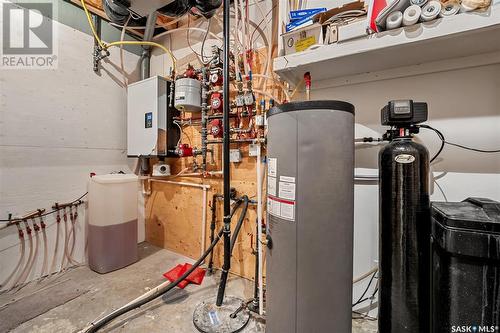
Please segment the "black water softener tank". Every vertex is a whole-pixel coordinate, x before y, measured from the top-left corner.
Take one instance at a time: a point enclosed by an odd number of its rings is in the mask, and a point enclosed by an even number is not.
[[[429,186],[429,156],[426,148],[413,140],[412,133],[418,133],[417,124],[427,119],[427,104],[408,101],[392,101],[382,111],[382,124],[396,127],[386,134],[392,141],[380,151],[379,158],[380,185],[379,254],[379,315],[378,328],[380,333],[428,333],[430,328],[429,310],[430,300],[430,217]]]
[[[433,261],[432,284],[432,333],[453,332],[500,332],[500,203],[489,199],[477,198],[469,198],[460,203],[432,202],[432,255]]]

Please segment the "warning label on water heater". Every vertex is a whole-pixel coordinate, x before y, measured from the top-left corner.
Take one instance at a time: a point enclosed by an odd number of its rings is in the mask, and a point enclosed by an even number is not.
[[[295,200],[295,183],[289,182],[280,181],[279,184],[279,197],[285,199],[291,200]],[[281,181],[281,176],[280,179]]]
[[[268,176],[273,177],[277,177],[277,158],[268,158]]]
[[[276,196],[276,178],[270,176],[269,175],[267,185],[268,183],[268,189],[267,194],[272,196]]]
[[[267,204],[267,209],[270,215],[280,218],[292,221],[296,220],[295,219],[295,202],[290,200],[286,200],[268,195]]]

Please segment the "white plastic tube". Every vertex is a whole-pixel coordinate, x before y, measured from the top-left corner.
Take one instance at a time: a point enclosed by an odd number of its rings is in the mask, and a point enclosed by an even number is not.
[[[410,26],[416,24],[420,18],[422,10],[418,5],[411,5],[404,11],[403,16],[403,25],[406,26]]]
[[[60,223],[58,222],[56,222],[56,238],[55,242],[54,251],[50,268],[48,273],[51,274],[55,272],[56,270],[56,263],[58,250],[59,244]]]
[[[370,276],[376,272],[378,271],[378,267],[374,267],[369,271],[356,278],[353,279],[353,284],[355,284],[363,280],[369,276]]]
[[[235,18],[234,22],[233,35],[235,39],[234,42],[234,47],[236,52],[235,59],[235,63],[236,63],[235,67],[236,77],[239,78],[240,76],[240,69],[238,63],[238,62],[241,46],[239,39],[239,31],[238,26],[239,28],[238,13],[238,2],[239,1],[235,0],[233,2],[234,8],[234,12]]]
[[[246,26],[246,17],[243,3],[244,1],[242,0],[239,2],[240,6],[240,10],[242,25],[242,41],[243,49],[241,50],[243,54],[244,66],[245,70],[245,74],[248,75],[248,71],[247,58],[246,53],[248,45],[247,44],[247,40],[246,35],[247,37]]]
[[[11,273],[0,285],[0,289],[2,288],[7,289],[6,286],[18,271],[23,263],[25,254],[25,244],[24,237],[20,237],[20,256],[18,262],[15,267]],[[20,231],[20,228],[18,224],[18,228]]]
[[[403,19],[403,15],[402,12],[398,11],[395,11],[388,16],[386,20],[386,29],[389,30],[395,29],[400,27],[402,23]]]
[[[424,23],[425,22],[431,21],[437,18],[441,11],[441,3],[437,1],[433,0],[429,2],[422,8],[421,19]]]
[[[203,186],[203,196],[202,200],[203,204],[202,205],[202,219],[201,236],[201,240],[200,257],[205,252],[206,244],[206,221],[207,201],[207,188]]]
[[[43,227],[41,228],[43,243],[43,261],[41,269],[40,277],[44,278],[47,274],[46,269],[47,271],[48,259],[48,244],[47,237],[45,229],[45,227]],[[43,222],[44,221],[41,221],[41,225]]]
[[[68,237],[67,216],[66,209],[64,208],[62,221],[64,225],[63,231],[64,235],[64,241],[62,257],[61,262],[61,266],[59,272],[61,272],[66,267],[67,251],[68,241]]]
[[[33,246],[33,239],[30,235],[31,246],[30,250],[30,256],[23,271],[23,273],[13,286],[13,288],[17,286],[20,288],[25,282],[28,278],[32,272],[34,265],[35,261],[37,260],[39,243],[39,238],[38,231],[34,230],[35,236],[35,243]],[[29,223],[25,221],[26,225],[29,227]],[[35,224],[34,220],[33,222],[32,221],[33,225]]]
[[[68,236],[68,246],[66,249],[66,256],[68,260],[68,263],[70,263],[74,265],[80,265],[80,263],[76,261],[73,257],[73,254],[76,242],[76,237],[75,216],[72,211],[72,207],[69,208],[71,229]],[[71,246],[70,244],[71,241]]]
[[[262,144],[258,143],[256,162],[257,191],[257,221],[258,225],[257,238],[257,243],[256,241],[258,256],[258,276],[259,298],[259,314],[263,316],[263,306],[264,308],[263,299],[263,259],[262,242],[261,244],[262,236],[262,217],[263,213],[262,208],[262,185],[261,152],[261,145]]]
[[[40,238],[38,230],[34,230],[35,238],[35,245],[34,254],[31,261],[30,266],[27,272],[20,284],[21,286],[27,279],[29,282],[29,278],[32,273],[33,273],[33,269],[38,258],[38,252],[40,245]],[[35,222],[33,220],[33,226]]]
[[[268,40],[267,45],[267,54],[266,63],[264,69],[264,74],[266,74],[267,75],[270,71],[270,67],[272,60],[272,47],[271,42],[270,44]],[[261,15],[265,23],[264,34],[268,33],[269,28],[268,25],[268,20],[266,14],[265,14],[259,1],[258,0],[254,0],[254,4],[258,7],[257,8]],[[253,44],[249,46],[253,48]],[[250,38],[250,35],[246,37]],[[261,87],[265,89],[265,86]],[[253,42],[251,41],[250,40],[250,44]]]
[[[12,288],[16,287],[18,285],[24,281],[23,277],[27,274],[28,274],[28,269],[30,266],[31,261],[33,254],[33,239],[31,233],[25,232],[28,234],[29,246],[29,254],[27,260],[23,269],[13,284]],[[27,221],[23,221],[27,230],[30,229],[29,225]]]

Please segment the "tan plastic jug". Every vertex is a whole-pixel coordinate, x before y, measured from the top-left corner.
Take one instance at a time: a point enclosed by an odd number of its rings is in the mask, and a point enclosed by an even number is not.
[[[89,267],[99,273],[106,273],[130,265],[138,260],[137,241],[138,178],[135,174],[108,174],[91,177],[89,187],[88,253]]]

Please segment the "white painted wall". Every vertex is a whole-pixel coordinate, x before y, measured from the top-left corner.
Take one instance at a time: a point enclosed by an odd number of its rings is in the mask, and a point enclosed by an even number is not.
[[[126,91],[121,85],[122,76],[119,70],[118,48],[113,50],[110,60],[106,61],[100,75],[96,75],[92,70],[92,56],[93,40],[89,35],[54,21],[58,30],[59,67],[55,70],[0,70],[0,219],[5,219],[10,211],[15,217],[37,208],[49,208],[55,202],[68,202],[78,197],[87,190],[87,184],[91,171],[99,174],[122,170],[129,173],[134,163],[126,158]],[[17,261],[19,250],[16,227],[0,230],[0,284],[10,272]],[[82,206],[79,211],[75,260],[82,262],[85,258],[84,243],[85,210]],[[125,67],[132,82],[137,78],[137,56],[125,51]],[[49,254],[53,254],[55,234],[54,217],[46,218],[49,248]],[[30,278],[36,278],[40,271],[42,260],[42,248]]]

